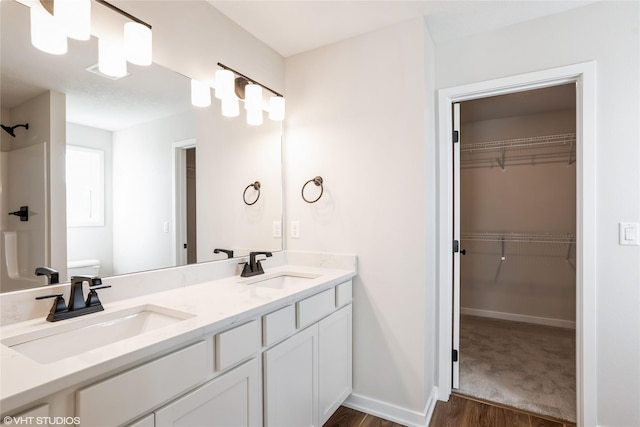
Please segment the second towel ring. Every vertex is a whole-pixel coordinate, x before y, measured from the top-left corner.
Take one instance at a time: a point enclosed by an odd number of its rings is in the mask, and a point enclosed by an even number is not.
[[[322,197],[323,193],[323,179],[321,176],[317,176],[314,178],[309,180],[302,186],[301,195],[304,201],[308,203],[314,203],[316,202]],[[305,196],[304,192],[307,185],[313,182],[315,185],[320,187],[320,193],[316,199],[312,200],[308,200]]]
[[[244,189],[243,196],[243,200],[245,204],[250,206],[253,205],[259,200],[260,196],[260,189],[261,185],[259,181],[250,184]],[[256,199],[252,202],[248,202],[246,197],[246,193],[249,188],[253,188],[258,191]]]

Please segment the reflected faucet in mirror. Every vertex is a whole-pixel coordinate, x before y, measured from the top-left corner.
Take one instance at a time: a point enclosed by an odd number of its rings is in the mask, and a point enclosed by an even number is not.
[[[59,282],[59,272],[52,268],[48,267],[37,267],[35,270],[35,275],[38,276],[47,276],[48,278],[48,284],[58,284]]]
[[[232,258],[234,257],[234,253],[233,250],[221,249],[222,248],[217,248],[212,251],[216,254],[221,253],[225,253],[227,256],[227,258]]]

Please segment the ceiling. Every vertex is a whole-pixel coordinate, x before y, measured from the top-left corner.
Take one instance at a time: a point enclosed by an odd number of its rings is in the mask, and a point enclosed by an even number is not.
[[[317,1],[309,0],[279,1],[263,0],[231,1],[208,0],[214,7],[283,56],[287,57],[418,17],[424,17],[432,37],[436,43],[476,34],[576,8],[593,2],[595,0],[544,0],[460,1],[456,0],[400,1],[390,0],[382,1],[349,0]]]
[[[97,62],[97,43],[94,38],[90,43],[73,41],[70,50],[77,54],[60,57],[43,53],[30,47],[28,8],[18,2],[2,1],[1,44],[2,57],[1,64],[2,108],[12,108],[48,89],[52,89],[67,94],[67,119],[72,122],[107,130],[123,129],[144,122],[171,115],[189,108],[189,79],[158,66],[146,67],[129,66],[130,75],[115,82],[85,71]],[[341,1],[226,1],[208,0],[212,5],[285,57],[312,49],[419,16],[424,16],[434,40],[440,42],[520,22],[587,4],[592,0],[556,1]],[[553,94],[554,105],[568,105],[573,99],[561,101],[558,94]],[[537,99],[537,105],[549,107],[551,100]],[[512,106],[502,113],[513,113],[517,110]],[[485,105],[481,111],[489,115],[490,109]],[[164,91],[156,91],[156,87],[163,87]]]

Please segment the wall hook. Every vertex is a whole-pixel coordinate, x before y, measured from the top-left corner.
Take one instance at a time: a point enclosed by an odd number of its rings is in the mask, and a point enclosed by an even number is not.
[[[323,193],[323,178],[320,176],[316,176],[316,177],[307,181],[303,186],[301,191],[301,195],[304,201],[308,203],[314,203],[316,202],[322,197]],[[304,192],[307,185],[313,182],[315,185],[320,187],[320,193],[317,198],[313,200],[309,200],[305,197]]]
[[[261,185],[259,181],[255,181],[255,182],[248,185],[245,189],[243,193],[243,200],[245,204],[250,206],[253,205],[259,200],[260,196],[260,189]],[[257,196],[253,202],[248,202],[247,199],[246,193],[249,188],[254,188],[257,192]]]
[[[29,210],[28,206],[22,206],[21,205],[20,210],[14,212],[10,212],[9,215],[14,215],[19,217],[21,222],[22,221],[28,221],[29,219]]]

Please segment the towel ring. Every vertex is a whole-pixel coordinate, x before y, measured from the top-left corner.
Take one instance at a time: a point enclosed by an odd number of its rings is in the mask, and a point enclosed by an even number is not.
[[[307,181],[303,186],[301,191],[301,195],[304,201],[308,203],[314,203],[316,202],[322,197],[323,193],[323,178],[320,176],[316,176],[316,177]],[[307,185],[313,182],[315,185],[320,187],[320,193],[317,198],[313,200],[309,200],[305,197],[304,192]]]
[[[259,181],[250,184],[244,189],[243,196],[243,200],[245,204],[249,206],[253,205],[259,200],[260,196],[260,189],[261,185]],[[248,202],[246,197],[246,193],[249,188],[253,188],[258,191],[256,199],[252,202]]]

